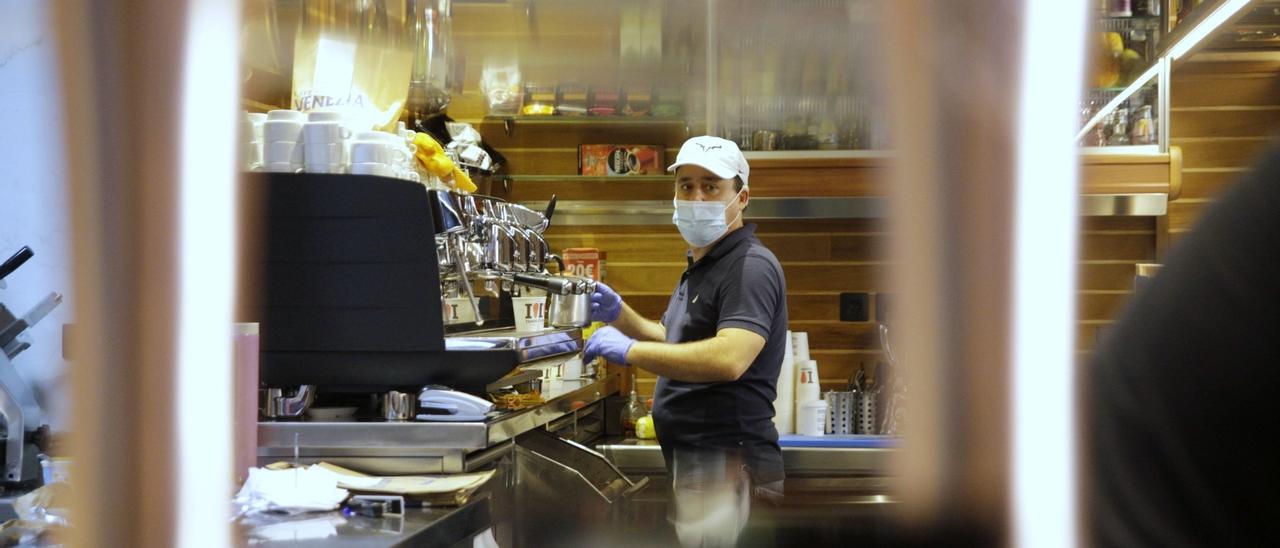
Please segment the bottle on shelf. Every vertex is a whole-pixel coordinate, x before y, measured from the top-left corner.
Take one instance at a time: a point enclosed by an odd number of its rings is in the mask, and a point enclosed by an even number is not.
[[[1152,109],[1151,105],[1143,105],[1138,110],[1132,125],[1130,141],[1132,145],[1143,145],[1156,144],[1157,140],[1155,122],[1152,116]]]
[[[636,421],[636,437],[639,439],[656,439],[656,431],[653,424],[652,410],[653,406],[653,398],[649,398],[646,402],[647,414]]]
[[[636,388],[636,381],[634,373],[631,378],[631,388],[628,401],[622,410],[621,415],[621,419],[622,429],[624,436],[634,435],[636,430],[636,423],[639,418],[643,417],[647,414],[643,405],[640,401]]]
[[[1112,129],[1108,136],[1106,144],[1109,146],[1122,146],[1131,144],[1129,135],[1128,112],[1127,108],[1120,107],[1115,110]]]

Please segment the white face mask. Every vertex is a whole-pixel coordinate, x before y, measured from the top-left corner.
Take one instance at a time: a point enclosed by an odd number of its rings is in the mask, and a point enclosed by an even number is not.
[[[741,189],[729,202],[677,200],[673,198],[673,205],[675,209],[672,219],[682,236],[691,247],[700,248],[705,247],[716,241],[726,233],[729,225],[741,218],[741,210],[732,222],[726,222],[724,213],[730,203],[736,201],[741,194]]]

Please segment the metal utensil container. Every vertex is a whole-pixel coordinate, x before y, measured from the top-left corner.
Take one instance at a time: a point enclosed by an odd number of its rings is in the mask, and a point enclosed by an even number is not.
[[[834,435],[845,435],[854,433],[856,429],[856,411],[857,393],[849,391],[829,391],[826,395],[828,406],[826,433]]]
[[[872,390],[873,391],[856,392],[857,407],[856,416],[856,428],[855,433],[861,435],[874,435],[879,433],[877,426],[876,413],[877,407],[878,391]]]

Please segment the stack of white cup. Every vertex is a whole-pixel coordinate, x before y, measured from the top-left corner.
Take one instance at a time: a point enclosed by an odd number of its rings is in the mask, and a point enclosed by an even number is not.
[[[305,171],[309,173],[342,173],[347,169],[345,143],[351,136],[351,131],[343,125],[341,112],[310,112],[302,130],[303,155],[305,162]]]
[[[350,173],[355,174],[391,177],[420,181],[420,176],[412,167],[416,146],[408,142],[406,137],[381,131],[363,131],[357,133],[350,144]]]
[[[303,149],[299,142],[303,126],[307,119],[307,114],[292,110],[272,110],[267,113],[267,118],[263,125],[263,170],[270,172],[281,172],[292,173],[300,171],[303,166]]]
[[[254,170],[259,169],[263,162],[263,125],[267,118],[266,113],[250,113],[246,112],[240,122],[239,136],[242,167],[246,170]]]

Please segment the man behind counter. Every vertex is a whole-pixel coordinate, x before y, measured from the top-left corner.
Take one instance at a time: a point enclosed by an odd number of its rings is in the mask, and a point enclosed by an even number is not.
[[[745,466],[756,495],[773,496],[780,494],[784,475],[777,431],[772,422],[777,380],[785,348],[787,317],[785,278],[776,257],[754,236],[755,225],[744,225],[741,218],[749,200],[749,166],[735,143],[709,135],[686,140],[669,171],[676,172],[673,221],[689,247],[686,267],[659,322],[646,319],[625,304],[617,293],[601,283],[592,298],[592,320],[609,322],[587,341],[584,359],[589,361],[599,355],[614,363],[640,367],[658,375],[653,410],[655,426],[669,472],[677,455],[720,454]]]

